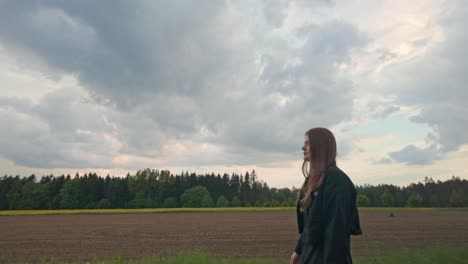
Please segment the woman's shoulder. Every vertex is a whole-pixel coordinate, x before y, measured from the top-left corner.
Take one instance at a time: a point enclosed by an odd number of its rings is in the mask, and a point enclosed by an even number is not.
[[[347,188],[352,187],[354,190],[354,185],[348,175],[338,167],[336,166],[332,166],[325,170],[325,176],[324,183],[328,186],[333,186],[343,188]]]

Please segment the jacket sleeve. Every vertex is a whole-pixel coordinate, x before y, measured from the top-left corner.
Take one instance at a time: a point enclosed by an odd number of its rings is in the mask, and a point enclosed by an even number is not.
[[[301,255],[302,251],[302,234],[300,234],[298,239],[296,245],[294,252],[299,255]]]
[[[350,253],[349,244],[349,200],[348,192],[339,186],[332,186],[325,191],[324,194],[324,238],[323,250],[324,256],[324,263],[329,264],[340,264],[345,263]]]
[[[351,223],[350,228],[351,226],[350,234],[353,235],[361,235],[364,233],[363,232],[360,225],[359,213],[356,202],[357,197],[357,193],[356,189],[353,189],[353,195],[351,215]]]

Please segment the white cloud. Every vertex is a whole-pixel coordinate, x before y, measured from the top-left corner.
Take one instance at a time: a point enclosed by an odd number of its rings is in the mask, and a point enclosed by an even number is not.
[[[396,96],[395,103],[403,106],[416,107],[421,111],[410,118],[413,122],[426,124],[434,130],[427,136],[428,145],[436,145],[440,153],[435,156],[433,147],[421,149],[417,152],[422,155],[424,151],[424,159],[430,162],[451,151],[455,151],[468,142],[468,108],[466,102],[468,98],[468,90],[466,86],[468,79],[468,66],[466,62],[468,57],[465,51],[465,45],[468,40],[468,35],[464,29],[467,21],[468,8],[459,1],[457,6],[452,2],[446,4],[437,21],[444,30],[445,37],[444,41],[436,43],[423,55],[418,56],[409,61],[402,63],[397,63],[385,70],[385,77],[386,85]],[[411,163],[408,155],[406,160]],[[408,146],[406,150],[412,148]]]
[[[74,2],[48,1],[25,4],[15,1],[0,2],[0,69],[0,124],[11,129],[1,132],[0,155],[18,166],[49,169],[68,168],[137,169],[143,167],[198,168],[255,168],[263,172],[282,171],[273,181],[286,185],[289,174],[298,172],[295,161],[300,159],[303,132],[312,127],[322,126],[332,128],[338,140],[340,158],[347,167],[368,167],[384,180],[385,168],[404,168],[404,164],[425,164],[435,169],[468,143],[467,94],[468,58],[463,48],[468,39],[464,26],[467,22],[467,9],[462,2],[416,1],[409,3],[402,1],[365,2],[299,1],[218,2],[212,3],[181,1],[163,3],[142,0],[122,3],[85,1]],[[408,171],[414,172],[416,166],[408,166]]]

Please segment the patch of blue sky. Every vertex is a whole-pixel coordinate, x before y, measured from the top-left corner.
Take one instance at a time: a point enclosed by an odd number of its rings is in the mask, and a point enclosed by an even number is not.
[[[382,144],[373,144],[365,148],[370,151],[380,149],[383,147],[389,147],[397,145],[403,145],[414,144],[425,140],[428,133],[432,131],[430,127],[424,124],[414,122],[410,121],[407,114],[403,113],[395,113],[384,119],[375,120],[360,124],[354,127],[351,132],[358,135],[375,137],[391,135],[391,139],[383,141]]]

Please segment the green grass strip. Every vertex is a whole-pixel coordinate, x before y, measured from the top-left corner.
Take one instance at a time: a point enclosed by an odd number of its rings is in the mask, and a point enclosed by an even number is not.
[[[55,210],[8,210],[0,211],[0,216],[36,215],[58,215],[81,214],[134,214],[157,213],[188,213],[211,212],[274,212],[293,211],[296,209],[292,207],[230,207],[228,208],[155,208],[133,209],[77,209]]]
[[[383,212],[389,211],[387,212],[394,211],[392,212],[399,211],[468,211],[468,207],[360,207],[359,210],[364,212],[369,211],[385,211]]]
[[[229,207],[227,208],[155,208],[133,209],[75,209],[53,210],[0,210],[0,216],[40,215],[62,215],[85,214],[129,214],[174,213],[189,213],[212,212],[285,212],[294,211],[295,207]],[[415,211],[468,211],[468,207],[462,208],[418,208],[396,207],[387,208],[381,207],[367,207],[363,208],[359,208],[359,211],[364,212],[380,211],[384,212]]]
[[[400,250],[393,253],[380,256],[375,256],[363,258],[354,258],[352,263],[359,264],[449,264],[464,264],[468,263],[468,245],[454,246],[443,245],[441,246],[434,246],[417,249]],[[288,259],[248,258],[218,257],[208,253],[197,251],[187,251],[171,257],[156,256],[133,260],[122,257],[118,257],[103,259],[94,259],[87,262],[73,262],[53,261],[51,262],[43,261],[39,263],[50,263],[57,264],[74,263],[105,264],[188,264],[272,264],[287,263]]]
[[[423,249],[412,249],[402,250],[387,255],[375,256],[364,258],[359,258],[354,260],[353,263],[360,264],[468,264],[468,245],[463,245],[451,246],[443,245],[421,248]]]

